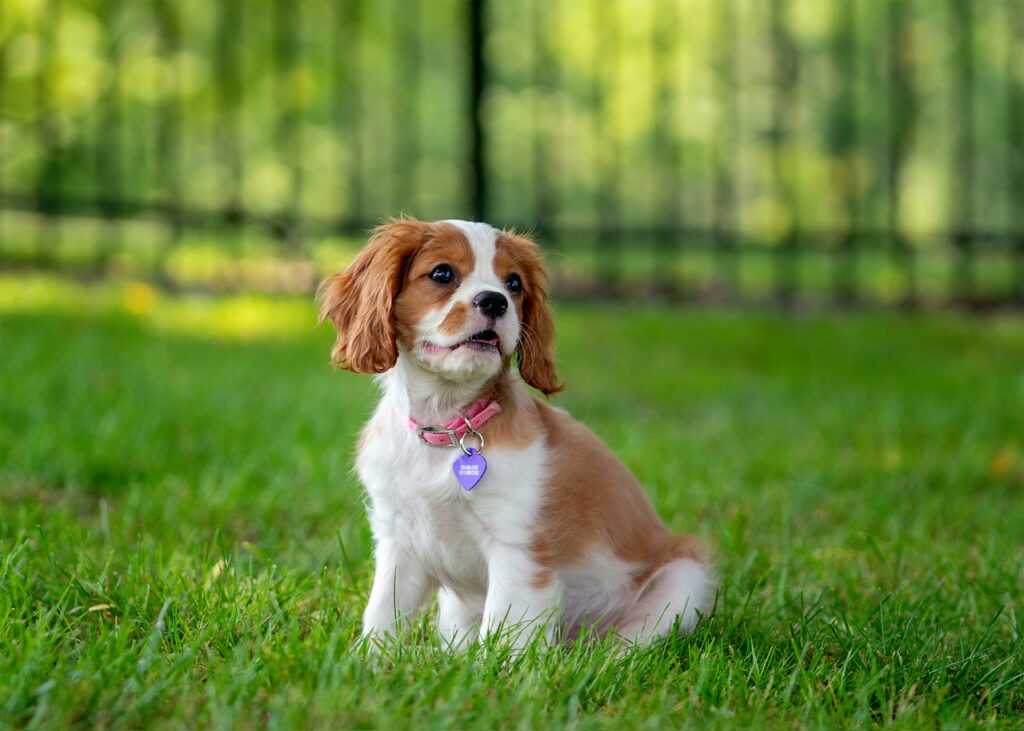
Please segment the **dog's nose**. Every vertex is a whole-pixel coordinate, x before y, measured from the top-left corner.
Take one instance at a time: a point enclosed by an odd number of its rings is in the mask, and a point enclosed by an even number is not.
[[[497,318],[501,316],[506,312],[508,305],[508,300],[503,294],[493,291],[485,291],[477,295],[474,299],[474,304],[486,315],[491,318]]]

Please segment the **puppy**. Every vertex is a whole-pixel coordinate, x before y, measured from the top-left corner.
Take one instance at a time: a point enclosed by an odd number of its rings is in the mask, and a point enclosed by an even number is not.
[[[585,629],[592,635],[614,632],[632,643],[693,629],[712,601],[715,586],[703,547],[694,537],[674,535],[662,524],[635,478],[597,437],[567,414],[528,392],[524,382],[546,396],[561,391],[553,356],[554,329],[547,302],[547,284],[539,248],[529,240],[482,223],[401,219],[376,227],[367,246],[346,269],[323,280],[318,292],[321,320],[329,318],[338,330],[332,362],[355,373],[377,374],[383,395],[359,440],[356,468],[369,496],[369,517],[375,541],[375,576],[363,619],[363,634],[370,639],[393,633],[437,592],[439,601],[438,630],[452,648],[508,629],[505,639],[520,647],[542,630],[549,641],[573,641]]]

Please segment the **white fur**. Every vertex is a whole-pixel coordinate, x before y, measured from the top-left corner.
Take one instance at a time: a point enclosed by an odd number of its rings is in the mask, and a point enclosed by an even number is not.
[[[395,397],[391,384],[406,382],[401,356],[398,365],[382,379],[386,392],[366,428],[363,446],[357,457],[357,469],[370,497],[369,519],[376,540],[374,585],[364,617],[364,635],[392,632],[396,624],[416,613],[437,587],[443,587],[439,630],[450,640],[475,636],[478,626],[486,636],[505,624],[538,623],[556,604],[555,587],[538,591],[530,585],[538,569],[528,549],[539,513],[547,461],[546,449],[539,440],[522,450],[485,449],[488,468],[482,481],[473,491],[464,491],[453,475],[452,464],[462,451],[425,445],[407,428],[398,405],[408,403],[408,392]],[[430,412],[438,407],[421,400],[415,411]]]
[[[705,566],[683,559],[662,567],[638,595],[629,578],[636,568],[615,558],[609,549],[597,552],[580,565],[563,569],[540,589],[533,582],[541,570],[529,548],[538,526],[549,461],[553,458],[540,434],[524,449],[485,448],[488,466],[484,479],[471,491],[465,491],[454,478],[452,464],[462,451],[422,443],[407,426],[409,415],[421,424],[440,425],[463,411],[502,367],[498,354],[455,351],[433,356],[417,348],[410,352],[400,348],[396,366],[378,378],[384,394],[364,431],[356,466],[369,496],[369,517],[375,540],[375,578],[364,616],[364,637],[393,633],[422,607],[439,588],[439,633],[454,648],[513,626],[520,630],[509,639],[521,646],[544,626],[574,635],[587,622],[602,630],[614,624],[627,638],[640,639],[667,633],[677,614],[683,629],[693,629],[697,609],[706,607],[713,587]],[[493,268],[497,231],[486,224],[450,221],[467,235],[476,257],[475,271],[465,276],[445,306],[427,315],[417,328],[421,338],[450,347],[487,325],[478,312],[465,333],[446,339],[435,331],[454,302],[470,302],[480,291],[495,290],[509,294]],[[513,352],[521,327],[511,302],[507,313],[492,326],[500,337],[501,353]]]

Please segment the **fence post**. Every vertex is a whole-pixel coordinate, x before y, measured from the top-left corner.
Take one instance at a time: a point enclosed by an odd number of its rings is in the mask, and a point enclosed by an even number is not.
[[[833,298],[837,304],[848,305],[857,301],[860,286],[857,277],[859,234],[861,227],[860,174],[857,163],[857,156],[860,145],[858,109],[858,8],[848,1],[833,20],[831,46],[834,83],[838,86],[830,105],[827,130],[828,148],[832,157],[830,166],[831,188],[837,199],[836,204],[841,213],[843,221],[834,243]]]
[[[302,12],[305,4],[298,2],[272,4],[272,66],[275,79],[275,90],[279,110],[274,135],[278,151],[288,160],[285,164],[288,170],[288,191],[281,205],[271,218],[271,227],[274,235],[289,249],[296,251],[301,247],[303,232],[302,200],[303,194],[303,167],[302,102],[296,98],[292,75],[300,64]],[[243,109],[245,100],[240,100]]]
[[[901,303],[904,307],[914,307],[917,297],[916,270],[916,252],[911,246],[903,229],[902,217],[904,202],[902,189],[906,162],[917,128],[919,103],[913,79],[913,56],[910,45],[914,42],[910,16],[910,7],[900,2],[893,2],[886,5],[887,38],[887,65],[889,80],[887,104],[888,108],[886,179],[887,213],[887,232],[890,238],[892,260],[895,268],[901,270],[904,276],[904,288]]]
[[[953,63],[953,128],[956,133],[952,164],[953,169],[951,198],[953,205],[951,228],[955,259],[952,284],[952,298],[963,303],[972,303],[976,297],[974,271],[975,248],[974,243],[974,181],[975,175],[973,102],[974,96],[974,62],[973,15],[970,3],[949,0],[951,38],[955,45],[951,59]]]
[[[714,91],[716,110],[716,123],[712,146],[713,176],[710,193],[711,205],[710,233],[718,280],[716,288],[722,290],[725,298],[737,298],[739,294],[739,256],[740,240],[738,220],[736,213],[737,188],[736,171],[738,166],[735,152],[740,127],[737,97],[739,69],[736,56],[738,15],[733,0],[720,0],[714,19]]]
[[[37,74],[35,92],[36,134],[41,154],[35,181],[35,195],[37,211],[42,215],[38,232],[37,248],[35,258],[38,263],[49,264],[55,260],[60,234],[60,217],[65,159],[65,147],[53,101],[55,78],[56,33],[60,25],[61,3],[49,0],[44,6],[48,22],[45,26],[42,44],[42,64]]]
[[[93,265],[97,274],[102,274],[113,256],[119,252],[123,244],[122,217],[122,208],[125,195],[124,124],[122,70],[121,57],[122,39],[119,34],[124,32],[117,26],[124,16],[120,0],[109,0],[101,6],[102,20],[107,32],[104,39],[106,44],[105,55],[112,71],[108,84],[104,91],[104,104],[98,109],[100,122],[96,127],[95,160],[96,211],[103,220],[101,240],[94,258]],[[164,121],[164,115],[159,115],[160,122]]]
[[[1024,307],[1024,212],[1021,205],[1014,205],[1014,201],[1024,200],[1024,82],[1014,72],[1024,64],[1024,43],[1020,40],[1024,34],[1024,10],[1019,3],[1008,3],[1007,8],[1007,30],[1009,43],[1006,68],[1007,100],[1007,148],[1009,152],[1006,159],[1009,214],[1008,219],[1010,255],[1013,260],[1010,289],[1010,301]]]
[[[486,71],[484,53],[485,19],[485,0],[467,0],[467,38],[469,61],[469,90],[468,99],[469,129],[469,177],[467,183],[467,193],[470,217],[476,220],[487,220],[487,183],[486,144],[483,117],[483,99],[486,86]]]
[[[333,3],[332,50],[332,121],[337,133],[346,140],[347,149],[338,162],[339,172],[348,178],[348,199],[343,215],[335,225],[338,232],[356,230],[368,224],[364,208],[363,164],[362,147],[365,141],[361,116],[363,104],[362,68],[363,38],[361,30],[363,23],[363,5],[361,0],[352,0],[342,3]]]
[[[182,72],[179,57],[183,41],[183,18],[181,8],[172,0],[154,0],[152,10],[159,34],[161,55],[172,67],[173,89],[164,88],[154,133],[157,144],[158,174],[163,181],[162,206],[164,218],[167,226],[167,237],[154,259],[153,276],[166,286],[171,284],[168,268],[168,258],[173,247],[180,242],[184,232],[183,172],[184,168],[183,126],[186,107],[182,90]]]
[[[787,213],[788,221],[781,240],[775,242],[774,258],[775,262],[774,282],[775,298],[784,306],[792,306],[798,287],[798,251],[800,243],[800,205],[799,176],[793,171],[793,138],[798,119],[797,111],[800,65],[799,52],[786,19],[789,4],[788,0],[772,0],[769,7],[769,29],[772,59],[771,146],[772,174],[776,200],[781,199]]]

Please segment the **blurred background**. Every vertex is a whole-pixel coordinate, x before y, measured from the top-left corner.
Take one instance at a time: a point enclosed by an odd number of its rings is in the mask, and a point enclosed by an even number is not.
[[[319,277],[344,265],[379,220],[402,212],[422,218],[476,218],[533,232],[548,250],[558,292],[709,301],[999,305],[1024,304],[1024,3],[1013,0],[560,0],[554,2],[330,0],[6,0],[0,3],[0,261],[6,270],[47,269],[80,276],[149,279],[171,288],[308,292]]]
[[[1024,702],[1024,200],[1024,0],[0,0],[0,728],[407,728],[534,728],[874,728],[1021,727]],[[670,653],[552,655],[534,668],[503,666],[505,654],[438,657],[431,639],[371,668],[353,648],[371,578],[373,544],[352,463],[357,431],[379,396],[373,381],[329,366],[333,328],[316,326],[312,292],[319,278],[346,265],[378,221],[402,213],[424,218],[477,218],[531,232],[546,250],[554,283],[559,375],[569,386],[555,401],[594,430],[634,473],[669,527],[708,539],[723,579],[715,617]]]

